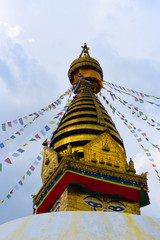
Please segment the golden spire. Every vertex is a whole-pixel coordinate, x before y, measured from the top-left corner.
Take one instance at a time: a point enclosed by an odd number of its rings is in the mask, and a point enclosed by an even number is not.
[[[90,49],[88,48],[86,43],[83,44],[85,45],[80,47],[83,48],[83,49],[79,57],[80,59],[84,53],[84,57],[88,56],[89,58],[90,56],[88,50]]]

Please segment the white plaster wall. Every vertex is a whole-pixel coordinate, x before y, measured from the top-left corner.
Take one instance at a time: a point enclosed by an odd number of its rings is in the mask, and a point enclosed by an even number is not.
[[[86,240],[95,239],[102,240],[115,239],[122,240],[126,239],[149,240],[153,240],[155,239],[160,240],[160,219],[152,219],[149,217],[120,213],[96,212],[86,212],[88,211],[81,212],[75,211],[73,212],[55,212],[29,216],[30,217],[21,218],[4,224],[0,226],[0,240],[31,240],[42,239],[48,240],[52,239],[57,240]]]

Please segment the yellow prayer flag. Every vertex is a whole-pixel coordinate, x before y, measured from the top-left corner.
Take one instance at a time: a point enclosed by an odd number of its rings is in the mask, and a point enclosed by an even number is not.
[[[3,200],[0,202],[3,203],[5,201]]]
[[[56,130],[58,128],[56,127],[53,129]]]
[[[47,107],[44,108],[46,109],[44,110],[49,111],[49,108]]]
[[[32,121],[28,123],[30,124],[34,123],[32,122]]]
[[[4,141],[9,141],[11,139],[7,139]]]
[[[128,126],[128,129],[132,129],[132,127],[130,126]]]
[[[149,152],[149,149],[144,149],[145,152]]]
[[[146,121],[148,118],[149,117],[145,115]]]
[[[111,104],[109,105],[111,109],[113,108]]]
[[[137,117],[139,117],[141,116],[137,114]]]
[[[25,174],[22,178],[22,180],[25,180]]]
[[[56,123],[56,121],[50,121],[50,122],[48,123],[52,125]]]
[[[123,91],[120,91],[124,94],[127,94]]]
[[[28,117],[26,116],[23,118],[28,119]]]
[[[42,155],[43,157],[44,152],[42,151],[41,150],[40,155]]]
[[[133,126],[134,126],[134,124],[130,122],[128,123]]]
[[[127,91],[131,92],[131,90],[127,88]]]
[[[24,147],[28,145],[26,142],[23,146]]]

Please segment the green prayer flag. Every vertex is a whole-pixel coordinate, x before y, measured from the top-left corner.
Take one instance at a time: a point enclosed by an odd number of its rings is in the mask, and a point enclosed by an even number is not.
[[[32,174],[30,170],[29,170],[25,173],[29,176]]]
[[[9,194],[6,196],[9,200],[11,197],[11,195]]]
[[[32,138],[28,141],[38,141],[36,139]]]
[[[2,130],[5,131],[6,131],[6,124],[4,122],[2,125]]]
[[[12,139],[16,138],[13,134],[10,138]]]
[[[54,118],[59,118],[59,116],[55,116]]]
[[[147,97],[151,97],[149,95],[145,94],[143,94]]]
[[[2,164],[0,162],[0,171],[2,171]]]
[[[143,103],[145,102],[141,99],[139,99],[140,104],[141,103]]]
[[[142,116],[143,114],[143,112],[139,111],[139,115]]]

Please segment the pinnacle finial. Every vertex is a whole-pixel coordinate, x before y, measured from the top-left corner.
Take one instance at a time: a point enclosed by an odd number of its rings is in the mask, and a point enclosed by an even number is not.
[[[88,53],[89,48],[88,48],[86,43],[84,43],[84,46],[81,46],[83,50],[82,51],[79,57],[82,57],[83,53],[86,58],[86,56],[90,57],[89,52]]]

